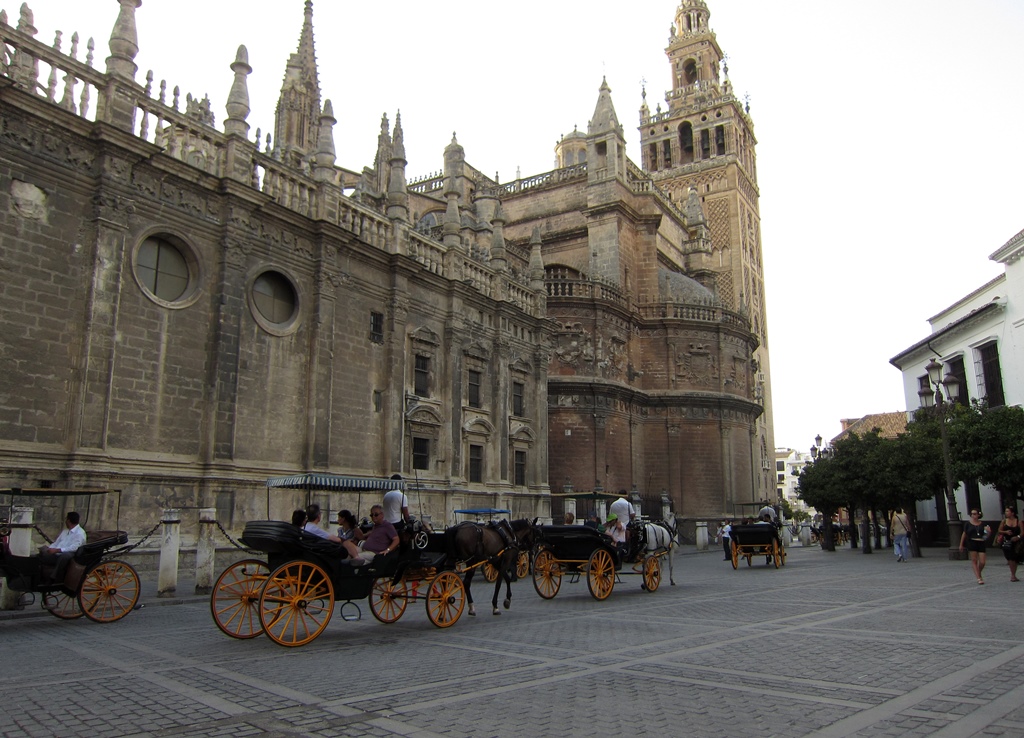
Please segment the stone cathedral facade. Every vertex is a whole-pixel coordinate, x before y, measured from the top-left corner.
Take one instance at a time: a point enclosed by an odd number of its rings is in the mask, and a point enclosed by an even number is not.
[[[608,84],[601,84],[588,130],[562,137],[553,171],[502,184],[478,171],[453,135],[438,175],[410,179],[401,118],[382,118],[375,161],[350,169],[337,162],[332,104],[320,87],[314,42],[313,3],[306,0],[297,50],[287,62],[272,134],[249,130],[248,50],[239,47],[220,126],[213,105],[138,72],[136,23],[155,21],[124,1],[100,72],[92,43],[40,42],[27,5],[16,20],[0,14],[0,350],[0,487],[105,486],[122,489],[122,525],[144,530],[164,508],[216,507],[219,522],[235,530],[252,517],[285,517],[303,498],[265,495],[267,476],[312,472],[407,479],[413,512],[450,524],[461,507],[509,507],[515,516],[551,516],[553,495],[628,490],[654,516],[670,505],[675,515],[690,520],[740,511],[738,506],[768,497],[775,480],[760,473],[772,446],[766,404],[763,296],[750,120],[717,77],[717,56],[678,51],[686,69],[692,55],[707,74],[669,94],[670,99],[708,90],[729,122],[723,145],[707,160],[725,171],[721,178],[701,162],[683,164],[671,151],[689,123],[699,152],[707,126],[642,110],[643,167],[629,160]],[[698,32],[682,29],[689,8],[706,37],[707,9],[701,0],[683,0],[669,52]],[[367,509],[372,500],[325,492],[322,504]],[[651,138],[664,119],[675,136]],[[739,232],[748,215],[755,230]]]

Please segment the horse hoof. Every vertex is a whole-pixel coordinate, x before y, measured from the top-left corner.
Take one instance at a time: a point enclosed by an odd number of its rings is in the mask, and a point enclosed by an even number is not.
[[[468,614],[470,616],[474,616],[476,615],[475,608],[471,606],[469,609]]]
[[[492,614],[495,616],[500,616],[501,614],[500,610],[499,610],[496,608],[494,608]]]
[[[503,605],[506,610],[510,609],[511,602],[510,599],[506,599],[505,601],[504,599]]]

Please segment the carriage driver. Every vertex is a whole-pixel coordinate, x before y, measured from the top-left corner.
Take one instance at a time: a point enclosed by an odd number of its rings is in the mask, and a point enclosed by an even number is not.
[[[399,538],[394,526],[384,518],[384,514],[382,506],[378,504],[372,507],[370,512],[374,527],[366,534],[364,539],[360,541],[347,540],[342,542],[352,561],[356,563],[372,560],[377,554],[386,555],[397,549],[399,545]]]
[[[408,498],[401,489],[391,489],[383,496],[383,503],[384,519],[393,525],[397,531],[402,531],[407,523],[411,522]],[[400,480],[402,476],[395,474],[390,478]]]
[[[54,566],[52,581],[57,582],[62,581],[68,564],[78,549],[86,543],[86,534],[79,524],[80,520],[79,513],[72,511],[67,514],[65,521],[65,528],[52,544],[40,546],[40,563],[44,566]]]

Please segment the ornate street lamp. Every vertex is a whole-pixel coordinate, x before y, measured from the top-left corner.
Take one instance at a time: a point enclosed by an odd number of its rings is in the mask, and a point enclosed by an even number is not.
[[[940,424],[940,432],[946,484],[947,520],[949,541],[948,560],[959,560],[965,557],[959,550],[959,540],[962,526],[956,504],[955,491],[955,483],[950,456],[950,451],[947,424],[959,396],[959,380],[949,372],[942,378],[942,365],[932,358],[926,369],[931,386],[935,388],[933,397],[927,397],[931,393],[923,387],[919,392],[923,406],[928,407],[933,405]],[[943,393],[945,387],[945,398]]]

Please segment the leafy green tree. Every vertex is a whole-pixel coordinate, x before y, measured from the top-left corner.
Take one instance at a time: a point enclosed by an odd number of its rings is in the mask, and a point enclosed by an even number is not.
[[[975,402],[968,411],[959,413],[949,425],[951,455],[955,474],[959,479],[976,479],[985,484],[991,485],[999,491],[1004,505],[1024,499],[1024,409],[1017,406],[988,407],[984,402]]]
[[[848,498],[844,489],[837,461],[832,456],[821,456],[813,463],[805,465],[799,474],[798,485],[798,494],[803,501],[820,512],[823,516],[822,527],[822,550],[835,551],[835,546],[831,523],[834,515],[845,505]]]

